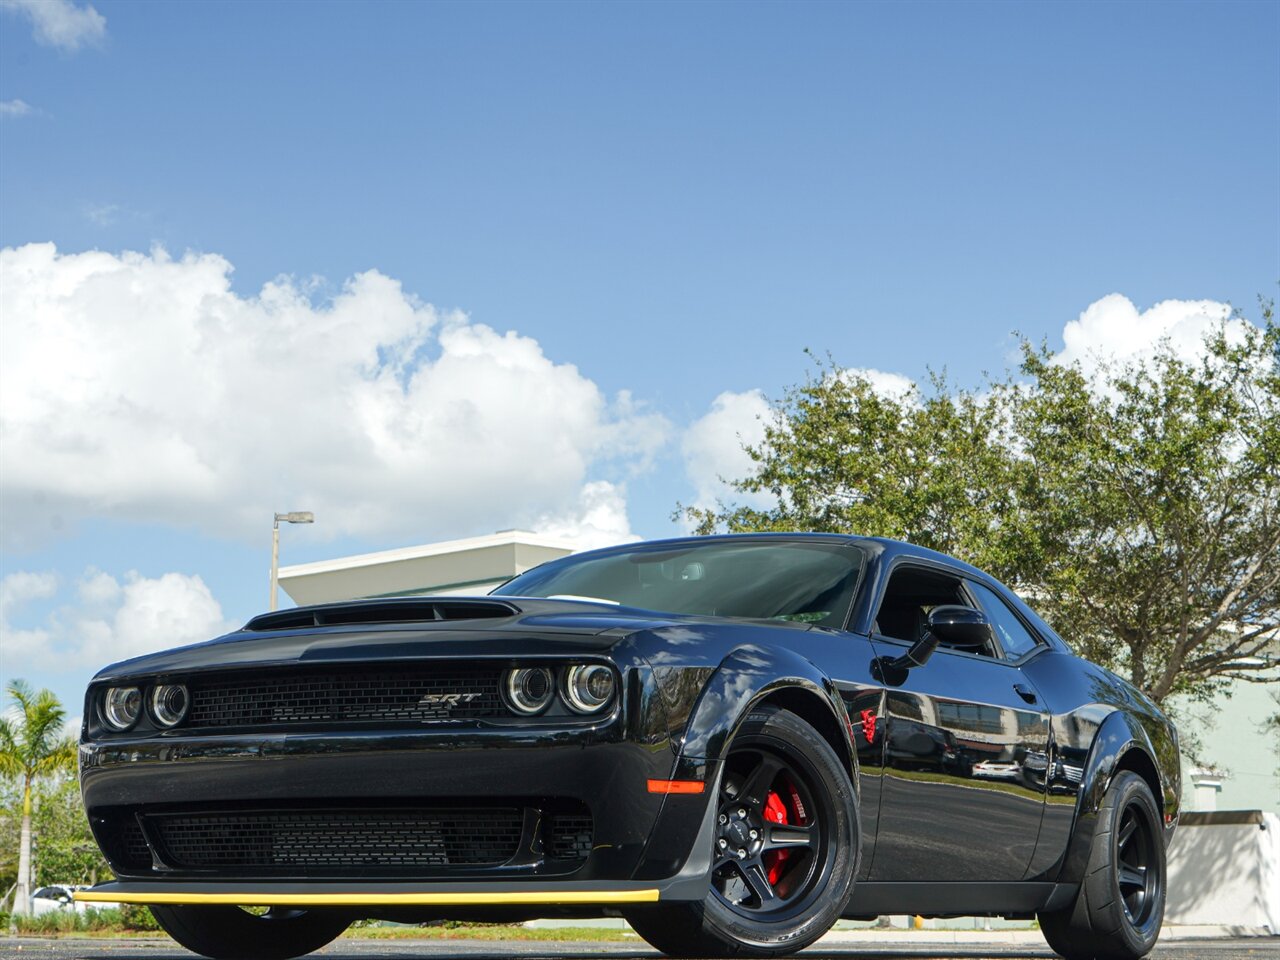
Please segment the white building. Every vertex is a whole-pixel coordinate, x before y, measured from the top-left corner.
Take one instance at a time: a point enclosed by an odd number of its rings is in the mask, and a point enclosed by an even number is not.
[[[507,580],[538,565],[579,551],[578,545],[524,531],[508,530],[485,536],[442,542],[283,567],[279,572],[279,584],[298,605],[383,596],[426,595],[484,595]]]

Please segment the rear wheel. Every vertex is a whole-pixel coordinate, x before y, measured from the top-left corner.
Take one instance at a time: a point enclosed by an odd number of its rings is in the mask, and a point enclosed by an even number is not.
[[[1121,771],[1108,788],[1100,808],[1084,880],[1073,906],[1062,911],[1039,914],[1040,926],[1050,947],[1068,960],[1137,960],[1151,951],[1159,935],[1165,904],[1165,854],[1159,809],[1147,783],[1134,772]]]
[[[656,948],[672,956],[778,956],[806,947],[826,932],[839,917],[851,893],[859,856],[859,829],[856,799],[848,773],[832,747],[808,724],[791,712],[769,708],[752,712],[735,738],[726,757],[717,804],[711,888],[704,902],[663,906],[634,911],[628,918],[637,932]]]
[[[321,948],[339,936],[348,926],[352,918],[345,914],[323,910],[305,910],[275,907],[262,912],[234,906],[206,905],[155,905],[150,908],[161,927],[182,946],[191,951],[216,960],[289,960]]]

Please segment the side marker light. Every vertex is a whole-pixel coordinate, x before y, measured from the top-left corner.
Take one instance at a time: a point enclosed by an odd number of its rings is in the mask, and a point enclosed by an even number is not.
[[[649,779],[647,782],[648,792],[658,794],[702,794],[705,790],[705,782],[701,781],[679,780],[661,780]]]

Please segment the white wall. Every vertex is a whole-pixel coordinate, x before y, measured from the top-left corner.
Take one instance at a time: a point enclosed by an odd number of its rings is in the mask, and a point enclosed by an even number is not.
[[[1169,877],[1165,924],[1200,924],[1239,927],[1242,932],[1280,934],[1280,816],[1268,812],[1256,818],[1262,822],[1181,824],[1176,831],[1168,853]],[[1209,814],[1206,819],[1223,819]]]

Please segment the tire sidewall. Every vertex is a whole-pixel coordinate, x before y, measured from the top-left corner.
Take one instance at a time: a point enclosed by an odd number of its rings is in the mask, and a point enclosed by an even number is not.
[[[282,960],[303,955],[318,949],[335,939],[346,929],[352,918],[336,910],[304,910],[293,916],[278,918],[260,917],[234,906],[212,905],[167,905],[151,907],[151,911],[162,928],[176,941],[188,950],[216,960]]]
[[[1156,943],[1162,926],[1167,885],[1166,854],[1160,814],[1149,787],[1140,776],[1127,771],[1120,774],[1115,783],[1115,799],[1108,813],[1109,868],[1105,877],[1107,886],[1106,895],[1116,923],[1115,933],[1110,935],[1123,941],[1123,946],[1133,954],[1140,956],[1150,951]],[[1117,850],[1114,844],[1114,838],[1119,829],[1125,809],[1135,802],[1145,809],[1153,836],[1154,866],[1158,874],[1158,883],[1153,908],[1147,921],[1139,927],[1133,924],[1126,912],[1120,894]]]

